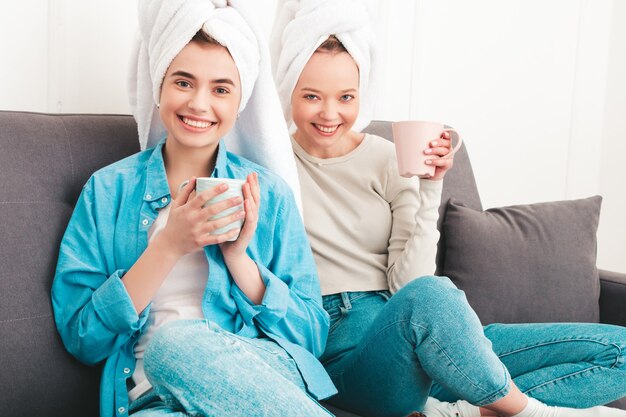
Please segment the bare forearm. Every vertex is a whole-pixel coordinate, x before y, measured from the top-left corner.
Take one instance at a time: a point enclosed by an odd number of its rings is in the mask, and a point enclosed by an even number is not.
[[[122,280],[138,314],[144,310],[152,300],[166,278],[180,257],[172,251],[168,249],[165,242],[158,238],[151,242],[144,252],[136,262],[124,276]]]
[[[246,253],[239,258],[235,259],[229,259],[225,257],[225,261],[226,265],[238,287],[243,291],[250,300],[256,304],[260,304],[263,298],[266,288],[256,264]]]

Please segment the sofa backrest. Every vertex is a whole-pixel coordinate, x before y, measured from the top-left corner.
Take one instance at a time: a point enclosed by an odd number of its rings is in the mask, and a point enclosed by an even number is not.
[[[66,352],[55,329],[50,302],[50,288],[56,265],[59,244],[76,201],[84,183],[95,170],[138,151],[136,126],[131,116],[99,115],[55,115],[19,112],[0,112],[0,372],[0,414],[10,416],[82,417],[98,415],[99,369],[81,365]]]
[[[98,415],[99,368],[81,365],[66,352],[55,329],[50,302],[50,289],[56,265],[59,244],[82,186],[94,171],[139,150],[135,122],[130,115],[62,115],[0,111],[0,289],[0,406],[1,414],[14,416],[81,417]],[[452,195],[462,200],[470,207],[481,208],[468,155],[464,145],[455,157],[455,168],[445,177],[443,203]],[[373,122],[367,130],[391,140],[391,126],[389,122]],[[439,266],[444,255],[440,250]]]
[[[463,143],[461,147],[454,157],[454,168],[449,171],[444,178],[444,183],[442,197],[442,202],[440,206],[439,213],[438,227],[441,231],[441,226],[444,218],[448,200],[452,197],[462,202],[467,207],[482,211],[482,206],[478,192],[473,172],[465,144]],[[393,142],[391,123],[387,121],[373,121],[364,131],[370,133],[375,134]],[[438,245],[437,260],[437,274],[441,274],[445,258],[445,237],[442,232]],[[456,139],[453,135],[453,142],[456,143]]]

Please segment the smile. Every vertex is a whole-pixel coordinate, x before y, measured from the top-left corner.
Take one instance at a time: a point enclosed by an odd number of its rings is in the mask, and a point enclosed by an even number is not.
[[[197,128],[206,128],[210,126],[215,124],[215,122],[203,121],[190,119],[190,118],[182,116],[183,117],[180,117],[183,123],[189,126]]]
[[[339,126],[340,125],[330,126],[325,126],[313,123],[314,127],[320,131],[324,133],[330,134],[335,132]]]

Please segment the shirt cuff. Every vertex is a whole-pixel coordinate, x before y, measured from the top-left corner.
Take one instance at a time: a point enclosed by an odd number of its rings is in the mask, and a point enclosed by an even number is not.
[[[92,298],[95,312],[102,320],[104,324],[113,332],[120,334],[131,333],[140,329],[147,319],[148,313],[147,307],[142,313],[140,317],[137,313],[131,299],[121,279],[124,273],[122,270],[116,270],[100,287],[94,291]]]
[[[268,327],[285,317],[289,303],[290,291],[288,285],[264,266],[257,263],[260,274],[266,288],[261,304],[255,305],[237,285],[233,285],[233,295],[244,318],[247,323],[251,322],[254,317],[265,327]]]
[[[420,188],[424,190],[441,191],[443,188],[443,179],[439,180],[433,180],[422,178],[419,179],[420,184]]]

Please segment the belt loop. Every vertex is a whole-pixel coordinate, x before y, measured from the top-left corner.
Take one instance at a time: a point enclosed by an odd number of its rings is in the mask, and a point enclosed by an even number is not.
[[[340,307],[340,312],[341,310],[342,315],[346,315],[348,312],[352,307],[349,296],[349,292],[342,292],[341,294],[342,302],[343,306]]]

